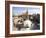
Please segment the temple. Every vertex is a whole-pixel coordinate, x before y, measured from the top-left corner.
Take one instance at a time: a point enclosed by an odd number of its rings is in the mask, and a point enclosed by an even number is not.
[[[32,22],[30,21],[31,13],[29,16],[28,12],[28,8],[26,11],[26,13],[23,13],[20,15],[15,16],[13,21],[14,23],[14,27],[15,25],[18,29],[19,30],[25,26],[26,26],[27,23],[29,26],[29,28]],[[29,25],[29,23],[30,23],[30,24]]]

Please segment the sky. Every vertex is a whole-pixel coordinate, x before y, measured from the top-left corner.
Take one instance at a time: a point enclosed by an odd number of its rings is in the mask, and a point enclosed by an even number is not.
[[[21,14],[26,13],[27,9],[28,10],[28,14],[35,14],[40,13],[40,8],[36,8],[28,7],[13,7],[12,10],[13,15],[17,15]]]

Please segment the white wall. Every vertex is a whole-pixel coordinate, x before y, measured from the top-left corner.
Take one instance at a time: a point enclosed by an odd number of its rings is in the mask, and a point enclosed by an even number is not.
[[[4,9],[5,9],[5,3],[4,3],[5,1],[4,0],[0,0],[0,38],[4,38],[5,35],[5,10]],[[40,36],[26,36],[26,37],[16,37],[16,38],[46,38],[46,35],[40,35]],[[29,2],[44,2],[45,3],[45,0],[19,0],[19,1],[29,1]],[[45,31],[46,32],[46,30]],[[17,0],[18,1],[18,0]],[[46,14],[46,13],[45,14]],[[45,15],[46,16],[46,15]],[[45,17],[46,18],[46,17]],[[46,21],[46,20],[45,21]],[[45,28],[46,29],[46,28]],[[46,33],[45,33],[46,34]],[[15,37],[14,37],[15,38]]]
[[[1,1],[1,0],[0,1],[0,37],[4,37],[5,33],[4,34],[5,30],[5,18],[4,20],[5,16],[5,12],[4,8],[5,10],[5,5],[4,0]]]

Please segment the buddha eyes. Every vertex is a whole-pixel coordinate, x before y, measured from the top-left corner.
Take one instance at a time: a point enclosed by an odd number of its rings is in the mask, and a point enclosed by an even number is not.
[[[24,22],[22,20],[18,20],[18,22]]]

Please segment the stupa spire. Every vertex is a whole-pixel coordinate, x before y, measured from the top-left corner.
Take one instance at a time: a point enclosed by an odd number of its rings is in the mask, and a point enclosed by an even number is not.
[[[28,9],[27,7],[26,13],[28,16]]]
[[[26,15],[27,19],[29,19],[28,12],[28,7],[26,10]]]

